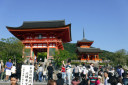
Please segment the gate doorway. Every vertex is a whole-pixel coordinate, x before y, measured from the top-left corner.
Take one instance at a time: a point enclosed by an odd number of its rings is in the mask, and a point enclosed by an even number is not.
[[[47,48],[34,48],[33,50],[37,59],[37,62],[41,62],[39,61],[44,62],[44,58],[46,57],[47,59]]]

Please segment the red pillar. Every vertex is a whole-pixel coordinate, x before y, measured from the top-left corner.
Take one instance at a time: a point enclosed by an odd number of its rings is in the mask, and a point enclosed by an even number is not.
[[[49,47],[47,47],[47,60],[49,57]]]
[[[88,55],[88,61],[89,59],[89,53]]]

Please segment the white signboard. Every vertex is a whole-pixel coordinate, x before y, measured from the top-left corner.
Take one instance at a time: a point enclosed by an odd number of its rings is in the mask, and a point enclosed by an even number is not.
[[[20,85],[33,85],[33,80],[34,66],[32,65],[22,65],[21,74],[21,81]]]

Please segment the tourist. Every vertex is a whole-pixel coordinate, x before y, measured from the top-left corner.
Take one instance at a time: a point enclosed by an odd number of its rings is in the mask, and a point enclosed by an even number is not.
[[[122,78],[120,76],[117,81],[118,81],[117,85],[123,85]]]
[[[79,76],[74,76],[76,77],[72,80],[71,84],[72,82],[72,85],[78,85],[80,82],[79,78],[77,77]]]
[[[4,66],[2,66],[1,71],[1,79],[3,82],[5,75],[5,70]]]
[[[92,71],[92,75],[89,76],[89,84],[91,85],[95,85],[96,82],[98,78],[96,74],[95,75],[95,71]]]
[[[79,85],[89,85],[88,82],[87,76],[84,75],[86,74],[81,73],[81,76],[82,80]]]
[[[94,64],[92,62],[90,65],[90,71],[93,72],[94,72]]]
[[[43,82],[44,80],[47,81],[46,75],[47,75],[46,73],[46,69],[44,69],[43,74]]]
[[[74,75],[75,77],[79,77],[79,66],[78,68],[77,64],[75,64],[74,71]]]
[[[110,71],[107,72],[112,73],[112,77],[113,76],[115,75],[115,71],[113,67]]]
[[[36,63],[34,65],[34,82],[37,81],[38,77],[37,78],[38,74],[37,76],[38,68],[38,67]]]
[[[82,69],[82,65],[80,65],[79,68],[79,75],[81,75],[82,71],[83,67]]]
[[[2,71],[1,66],[1,60],[0,63],[0,78],[1,76],[1,69]]]
[[[88,77],[93,74],[91,73],[95,71],[94,70],[93,63],[90,63],[88,75]]]
[[[38,70],[38,76],[39,82],[43,82],[42,81],[43,69],[42,64],[40,64]]]
[[[123,83],[124,85],[128,85],[128,74],[127,72],[125,78],[123,78]]]
[[[61,69],[62,77],[64,80],[65,83],[66,81],[66,72],[65,65],[63,64]]]
[[[122,75],[120,75],[123,79],[124,70],[121,65],[120,68],[121,73],[120,74]]]
[[[53,68],[51,62],[47,68],[48,72],[48,80],[53,79]]]
[[[20,81],[21,75],[21,68],[22,64],[21,63],[17,63],[16,66],[16,73],[18,80],[19,81]]]
[[[66,83],[69,85],[71,85],[71,73],[72,75],[71,69],[71,65],[69,61],[68,64],[66,66],[66,78],[67,76],[66,80],[67,78]]]
[[[47,85],[57,85],[55,80],[51,79],[49,80],[48,81]]]
[[[102,83],[104,83],[103,73],[104,72],[100,71],[98,72],[98,76],[102,77],[101,78],[100,81]]]
[[[58,80],[56,81],[57,85],[64,85],[64,78],[63,80],[62,75],[63,74],[59,73],[57,75]]]
[[[95,85],[103,85],[102,82],[102,77],[100,76],[98,76],[98,80],[97,80]]]
[[[7,61],[5,65],[6,73],[6,82],[8,80],[10,75],[11,75],[11,71],[12,65],[11,60],[10,58],[8,63]]]
[[[14,63],[11,69],[11,72],[12,74],[16,74],[16,67]]]
[[[104,81],[104,85],[109,85],[108,80],[109,80],[108,73],[107,71],[104,71],[104,75],[105,79]]]
[[[85,68],[85,64],[83,64],[82,73],[86,76],[88,76],[88,71],[86,67]]]
[[[62,60],[62,65],[66,66],[65,65],[64,60],[63,62]]]
[[[10,77],[10,81],[11,85],[18,85],[17,80],[17,75],[16,74],[12,74]]]
[[[108,84],[105,85],[117,85],[118,81],[117,83],[117,78],[115,76],[111,76],[110,78],[109,76]]]

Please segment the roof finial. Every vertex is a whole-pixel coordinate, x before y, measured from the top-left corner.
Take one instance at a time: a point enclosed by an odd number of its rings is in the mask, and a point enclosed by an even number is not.
[[[83,39],[85,39],[84,27],[83,30]]]

